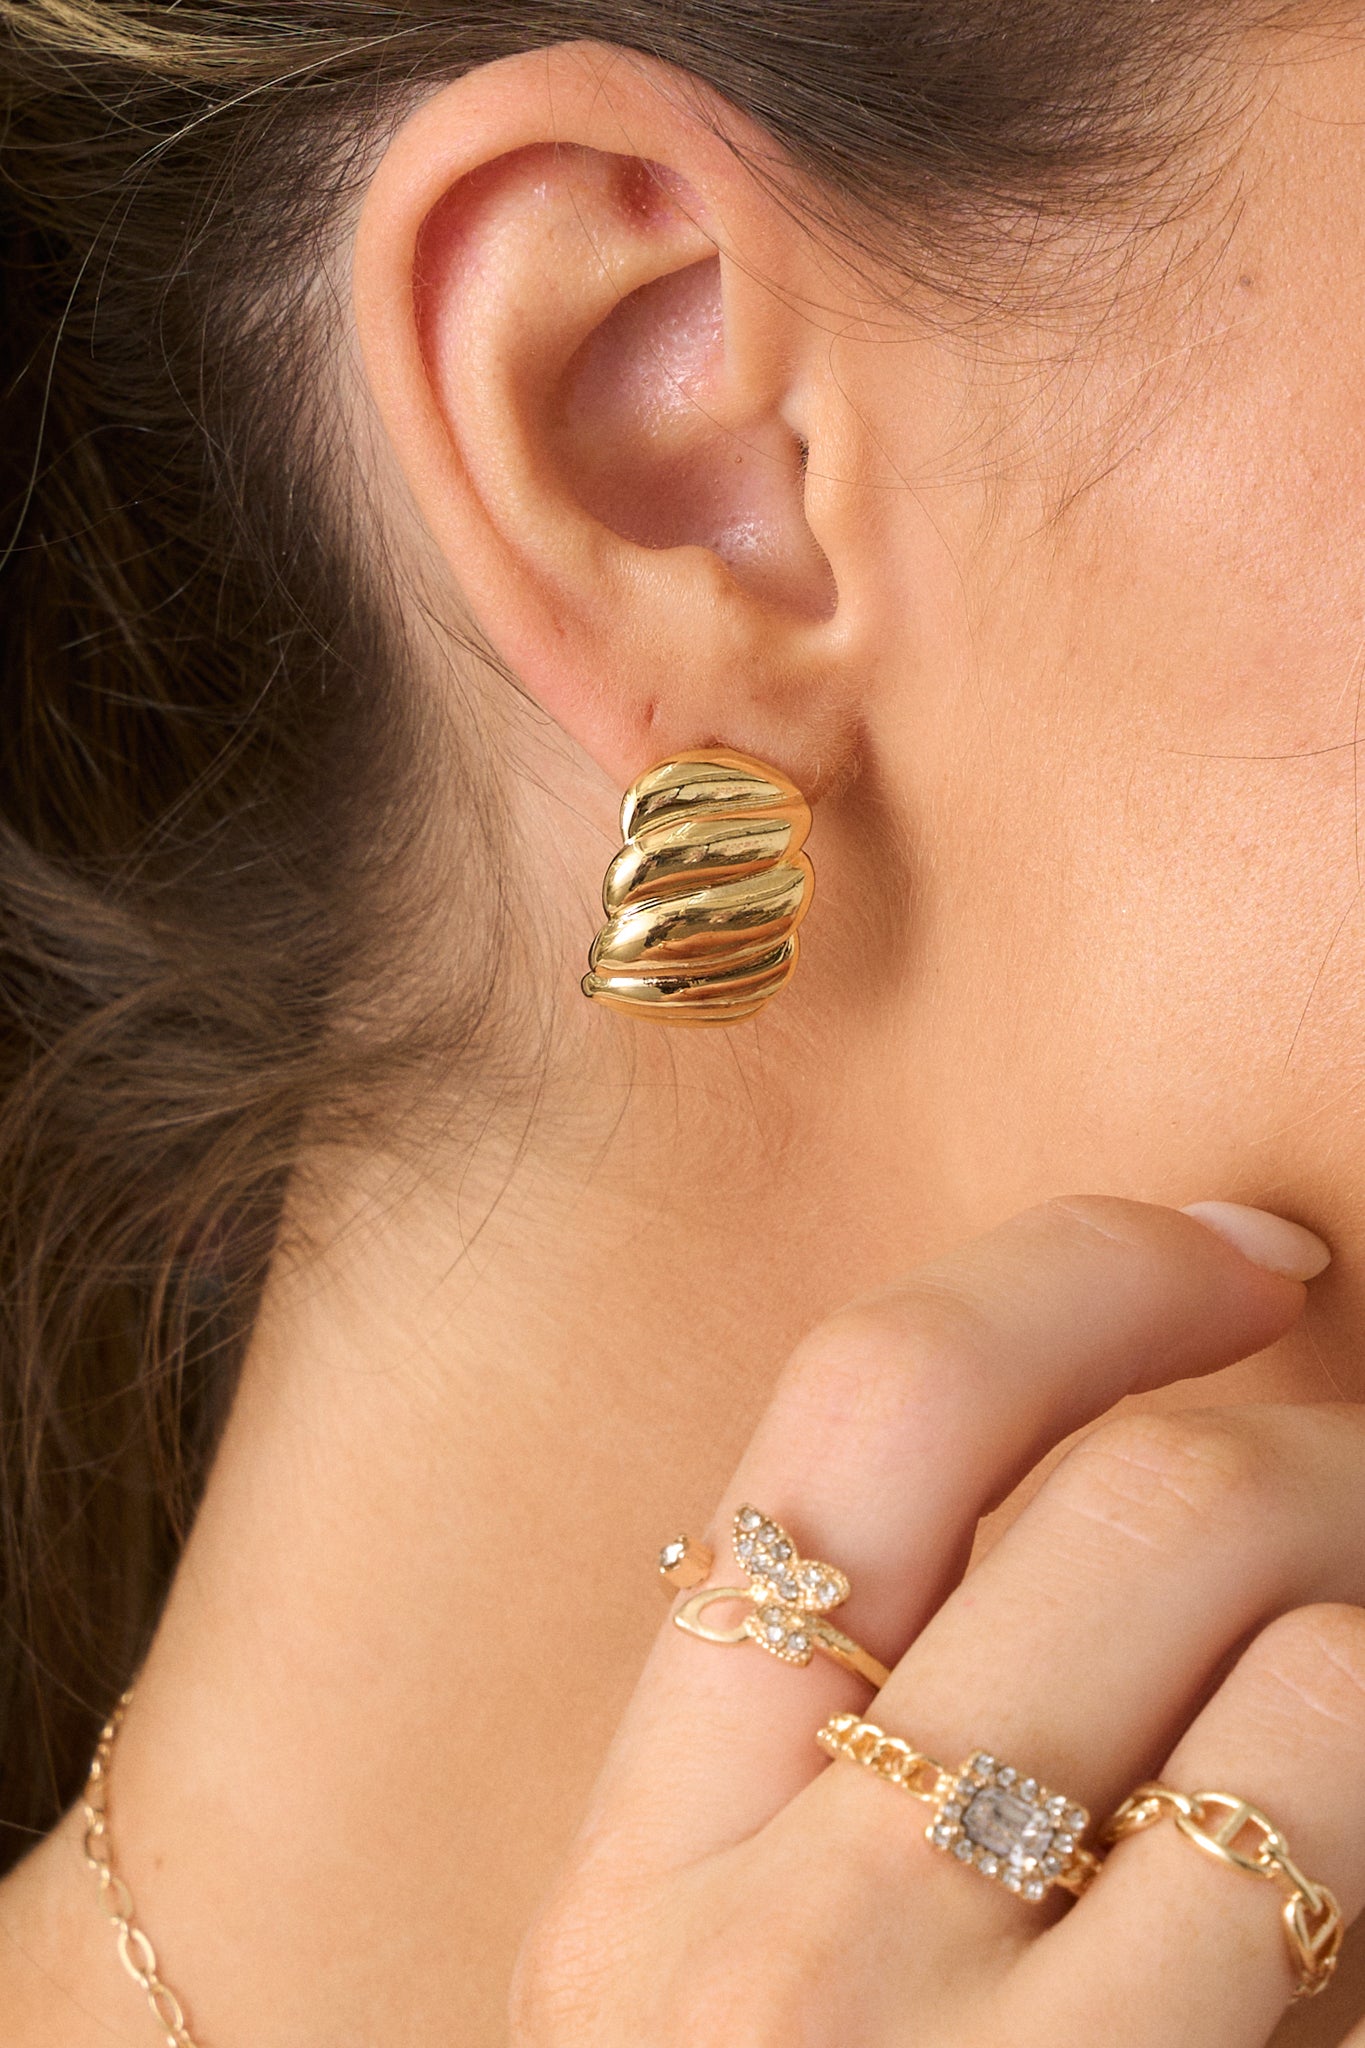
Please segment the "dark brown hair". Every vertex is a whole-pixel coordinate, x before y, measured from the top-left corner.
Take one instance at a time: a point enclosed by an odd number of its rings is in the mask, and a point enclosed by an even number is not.
[[[0,1869],[55,1818],[78,1786],[96,1725],[147,1645],[227,1406],[300,1133],[364,1100],[379,1072],[417,1057],[414,1029],[343,1030],[386,969],[372,914],[378,874],[397,874],[417,792],[398,624],[362,531],[337,509],[336,452],[318,400],[330,332],[325,259],[381,134],[421,90],[473,65],[542,43],[588,37],[648,52],[704,79],[784,145],[824,226],[932,263],[949,290],[981,275],[982,248],[1073,213],[1142,208],[1215,98],[1212,65],[1230,10],[1189,0],[292,0],[0,0],[0,618],[4,735],[0,764]],[[442,1049],[475,1067],[490,1045],[490,1006],[473,991],[441,1015]],[[441,800],[486,818],[495,778],[471,749],[467,788]],[[463,907],[474,926],[493,915],[493,880]]]

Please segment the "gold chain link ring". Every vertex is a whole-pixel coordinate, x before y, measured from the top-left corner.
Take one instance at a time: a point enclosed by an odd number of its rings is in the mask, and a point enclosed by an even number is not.
[[[949,1770],[907,1742],[850,1713],[834,1715],[817,1731],[817,1741],[831,1755],[860,1765],[935,1809],[925,1831],[929,1843],[1034,1904],[1056,1887],[1079,1896],[1098,1874],[1099,1860],[1079,1842],[1090,1820],[1087,1810],[982,1751],[975,1753],[956,1771]]]
[[[127,1885],[115,1866],[107,1812],[109,1775],[117,1736],[133,1694],[126,1691],[99,1736],[83,1795],[85,1861],[97,1877],[101,1905],[115,1931],[118,1956],[126,1972],[141,1989],[160,2028],[167,2048],[198,2048],[179,1998],[160,1976],[156,1954],[148,1937],[137,1923],[134,1903]]]
[[[1306,1998],[1323,1991],[1335,1971],[1344,1935],[1343,1915],[1333,1892],[1309,1879],[1292,1860],[1284,1837],[1263,1812],[1234,1795],[1216,1792],[1180,1793],[1158,1783],[1147,1783],[1133,1792],[1104,1824],[1100,1838],[1111,1843],[1143,1831],[1169,1816],[1183,1835],[1205,1853],[1228,1866],[1274,1883],[1285,1896],[1281,1914],[1293,1968],[1299,1978],[1296,1997]]]

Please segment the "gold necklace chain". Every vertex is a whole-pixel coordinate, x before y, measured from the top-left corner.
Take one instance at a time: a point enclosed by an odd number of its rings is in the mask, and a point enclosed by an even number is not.
[[[128,1974],[143,1992],[169,2048],[198,2048],[178,1997],[161,1978],[153,1946],[137,1922],[133,1897],[115,1865],[107,1811],[109,1775],[117,1736],[132,1696],[131,1690],[124,1693],[100,1734],[83,1794],[85,1860],[98,1879],[100,1904],[115,1931],[119,1958]]]

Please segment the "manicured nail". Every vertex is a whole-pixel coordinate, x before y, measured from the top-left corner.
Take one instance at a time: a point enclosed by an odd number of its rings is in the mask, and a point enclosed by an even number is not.
[[[1250,1261],[1268,1270],[1304,1281],[1314,1278],[1330,1263],[1332,1254],[1322,1239],[1304,1227],[1275,1214],[1257,1208],[1221,1201],[1203,1201],[1185,1206],[1184,1211],[1230,1243]]]

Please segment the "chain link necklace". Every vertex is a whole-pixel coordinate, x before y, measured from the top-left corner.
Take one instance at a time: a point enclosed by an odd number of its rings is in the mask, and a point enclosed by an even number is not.
[[[179,1998],[161,1978],[153,1945],[137,1922],[135,1905],[128,1887],[116,1868],[107,1810],[109,1774],[117,1736],[132,1696],[131,1690],[124,1693],[100,1734],[83,1794],[85,1862],[97,1877],[100,1903],[116,1934],[118,1955],[125,1970],[142,1991],[162,2033],[166,2048],[198,2048]]]

